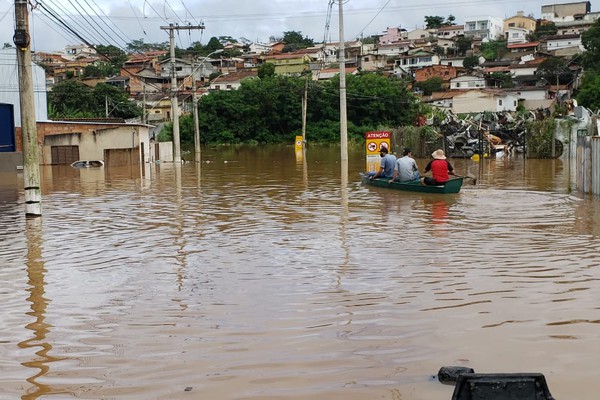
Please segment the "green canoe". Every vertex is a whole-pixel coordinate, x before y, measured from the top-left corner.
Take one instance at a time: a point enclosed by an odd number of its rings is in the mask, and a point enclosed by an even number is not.
[[[427,193],[436,193],[445,194],[458,193],[462,187],[463,177],[457,177],[449,179],[444,185],[435,186],[423,185],[419,181],[405,182],[397,182],[389,183],[389,178],[379,178],[372,180],[365,174],[361,174],[361,179],[364,184],[379,187],[387,188],[404,191]]]

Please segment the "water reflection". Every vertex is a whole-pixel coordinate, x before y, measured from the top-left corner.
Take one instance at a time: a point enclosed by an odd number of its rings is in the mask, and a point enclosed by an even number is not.
[[[31,311],[26,314],[36,319],[24,327],[33,333],[33,337],[18,343],[18,347],[22,349],[34,349],[36,357],[29,361],[21,362],[23,366],[37,371],[25,380],[33,385],[33,389],[28,389],[26,394],[20,397],[24,400],[34,400],[53,392],[53,386],[43,383],[43,377],[47,375],[50,370],[51,363],[61,360],[63,358],[50,355],[53,347],[46,339],[50,332],[51,325],[46,322],[46,310],[50,301],[45,296],[45,276],[47,272],[44,266],[42,251],[43,247],[42,230],[42,218],[27,219],[25,227],[28,246],[26,261],[29,290],[27,301],[31,303]]]

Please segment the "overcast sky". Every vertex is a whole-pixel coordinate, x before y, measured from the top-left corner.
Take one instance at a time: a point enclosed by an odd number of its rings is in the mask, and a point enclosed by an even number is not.
[[[159,28],[170,24],[197,25],[204,23],[204,31],[181,31],[176,39],[178,47],[188,47],[192,42],[199,41],[205,45],[212,36],[229,36],[267,43],[271,36],[281,37],[284,31],[298,31],[317,42],[339,40],[339,7],[337,2],[333,5],[329,29],[326,30],[329,0],[68,0],[38,0],[45,8],[39,6],[31,13],[32,50],[37,51],[59,51],[69,44],[77,44],[82,42],[48,15],[54,14],[92,44],[111,44],[124,48],[126,43],[140,39],[147,43],[168,41],[168,34]],[[490,15],[502,18],[510,17],[521,11],[539,18],[542,4],[553,4],[553,1],[527,0],[412,0],[347,0],[344,4],[344,39],[349,40],[363,35],[368,36],[385,31],[387,27],[401,27],[410,30],[423,27],[425,15],[443,16],[454,15],[458,24],[462,24],[467,17]],[[11,43],[14,30],[14,0],[0,0],[0,31],[2,43]],[[596,10],[592,2],[592,11]],[[37,0],[30,0],[35,5]]]

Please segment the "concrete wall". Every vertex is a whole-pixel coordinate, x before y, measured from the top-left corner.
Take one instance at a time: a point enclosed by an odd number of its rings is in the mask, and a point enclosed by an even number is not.
[[[23,166],[23,158],[21,152],[0,152],[0,172],[12,172],[17,171],[17,168]]]
[[[38,123],[38,137],[42,147],[40,164],[52,164],[51,151],[52,146],[79,146],[79,159],[84,160],[104,160],[104,151],[108,149],[137,149],[139,157],[144,156],[144,162],[150,162],[150,147],[149,130],[150,126],[146,125],[124,124],[99,124],[77,123]]]

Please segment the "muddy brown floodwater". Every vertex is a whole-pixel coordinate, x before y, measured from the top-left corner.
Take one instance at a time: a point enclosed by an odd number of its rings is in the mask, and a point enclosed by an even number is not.
[[[558,399],[597,400],[600,387],[597,377],[600,358],[600,201],[596,198],[572,194],[568,168],[562,160],[485,159],[480,163],[469,160],[452,160],[458,172],[479,178],[476,186],[465,184],[460,194],[444,196],[398,192],[361,186],[357,173],[365,167],[362,148],[351,151],[347,177],[341,171],[338,147],[310,147],[305,156],[297,160],[291,147],[204,149],[202,164],[162,164],[133,168],[76,169],[69,167],[43,167],[43,219],[25,220],[21,176],[0,174],[0,399],[208,399],[449,400],[453,389],[432,379],[442,365],[465,365],[479,372],[539,372],[545,374],[551,393]]]

